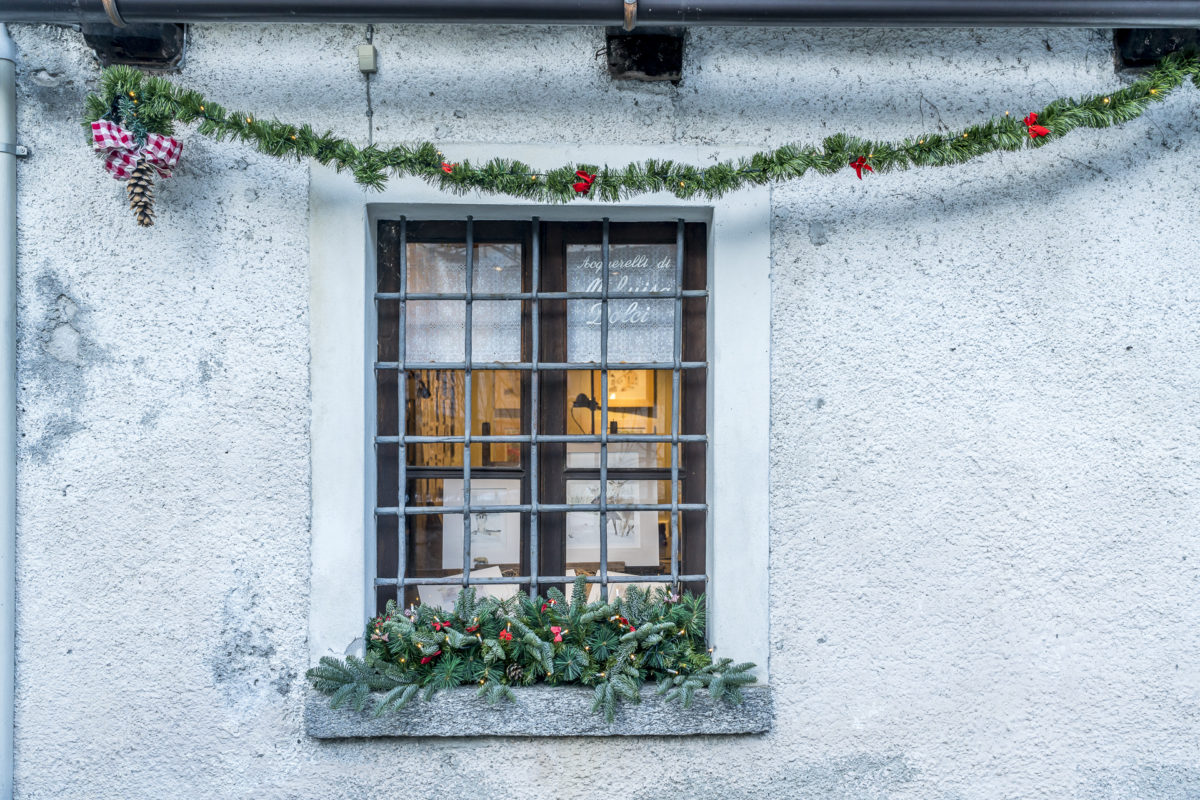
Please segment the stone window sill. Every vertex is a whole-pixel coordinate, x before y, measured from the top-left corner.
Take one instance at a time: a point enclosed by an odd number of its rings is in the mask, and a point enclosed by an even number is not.
[[[357,712],[349,708],[329,709],[328,698],[310,689],[305,703],[305,725],[308,736],[318,739],[373,737],[590,736],[668,736],[758,734],[771,730],[774,708],[769,686],[745,687],[745,702],[739,706],[712,703],[707,697],[698,697],[692,708],[684,710],[678,703],[666,703],[653,686],[643,687],[640,705],[620,704],[615,721],[608,725],[601,714],[590,713],[592,690],[584,688],[535,686],[516,690],[517,701],[490,706],[469,687],[443,691],[431,702],[415,702],[402,711],[375,718],[370,711]]]

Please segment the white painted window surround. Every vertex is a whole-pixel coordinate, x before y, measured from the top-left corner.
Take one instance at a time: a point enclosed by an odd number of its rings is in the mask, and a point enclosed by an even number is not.
[[[770,272],[770,191],[764,187],[745,189],[712,201],[684,201],[663,193],[612,206],[587,200],[559,206],[538,205],[504,197],[483,196],[453,197],[417,179],[393,180],[384,192],[366,192],[348,176],[314,164],[310,182],[310,336],[312,500],[309,641],[311,662],[324,655],[346,653],[360,636],[372,607],[374,459],[369,445],[373,412],[375,222],[384,218],[436,219],[442,218],[578,220],[651,221],[682,219],[709,223],[709,340],[710,376],[708,495],[711,505],[707,537],[711,639],[719,655],[757,662],[760,681],[766,681],[768,662],[768,520]],[[674,147],[534,146],[454,146],[455,159],[485,160],[500,152],[541,168],[574,161],[617,164],[644,158],[670,158],[698,163],[741,155],[741,151]]]

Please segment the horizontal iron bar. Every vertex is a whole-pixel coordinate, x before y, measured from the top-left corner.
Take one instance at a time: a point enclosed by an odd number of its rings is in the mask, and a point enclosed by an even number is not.
[[[602,300],[605,296],[602,292],[568,291],[566,292],[484,293],[472,292],[471,301],[495,301],[544,300]],[[429,301],[433,300],[464,301],[468,298],[466,293],[412,292],[406,294],[396,293],[376,293],[375,300],[388,300]],[[674,299],[677,294],[673,291],[662,291],[646,292],[624,291],[626,292],[608,292],[607,299]],[[684,290],[679,294],[685,298],[701,298],[709,296],[707,290]]]
[[[673,505],[669,503],[661,504],[610,504],[604,507],[609,511],[669,511],[676,509],[683,511],[707,511],[707,504],[698,503]],[[462,506],[411,506],[404,509],[403,513],[409,516],[419,516],[449,514],[466,514],[466,508]],[[555,504],[539,503],[536,509],[540,512],[597,512],[601,510],[600,504]],[[518,505],[489,505],[471,506],[470,513],[516,513],[533,511],[532,504]],[[403,512],[399,507],[375,507],[375,513],[380,516],[398,516]]]
[[[645,26],[703,25],[903,27],[1045,26],[1070,27],[1200,27],[1200,3],[1189,0],[640,0],[636,23]],[[504,24],[616,26],[624,23],[622,0],[440,0],[434,4],[425,0],[144,0],[115,0],[116,11],[126,23],[163,22],[397,23]],[[0,5],[0,22],[81,23],[108,23],[104,0],[5,0]]]
[[[536,368],[541,371],[558,370],[572,371],[597,370],[604,368],[600,363],[560,362],[483,362],[474,362],[469,365],[473,371],[486,370],[531,370]],[[645,370],[672,370],[676,365],[670,362],[621,362],[607,364],[608,371]],[[412,362],[405,365],[406,370],[464,370],[468,365],[464,362]],[[681,362],[678,368],[687,370],[708,368],[707,362]],[[380,361],[375,363],[376,370],[400,370],[400,363]]]
[[[532,441],[559,443],[597,443],[601,441],[600,434],[573,435],[539,434],[535,436],[527,435],[506,435],[470,436],[471,443],[528,443]],[[606,440],[610,443],[658,443],[667,444],[677,442],[706,442],[708,437],[703,434],[683,434],[673,437],[669,434],[658,435],[648,434],[609,434]],[[466,443],[466,436],[407,435],[403,438],[405,443]],[[381,444],[394,444],[399,443],[401,436],[375,436],[375,442]]]
[[[402,580],[395,578],[375,578],[375,586],[380,587],[430,585],[462,585],[462,575],[433,578],[407,577]],[[609,575],[606,583],[670,583],[671,574],[660,575]],[[469,585],[525,585],[531,582],[531,576],[514,576],[512,577],[482,577],[469,579]],[[538,575],[538,583],[572,583],[576,576],[546,576]],[[708,581],[707,575],[679,575],[678,581]],[[601,584],[600,576],[586,576],[586,584]]]

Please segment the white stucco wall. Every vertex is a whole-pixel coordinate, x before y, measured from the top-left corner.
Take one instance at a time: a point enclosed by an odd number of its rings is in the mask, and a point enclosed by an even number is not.
[[[1200,92],[1190,87],[1122,130],[1080,133],[1033,153],[995,155],[953,170],[809,178],[773,189],[771,668],[778,719],[771,734],[757,738],[312,742],[301,726],[309,584],[308,169],[188,134],[178,176],[160,185],[159,224],[140,231],[81,138],[79,107],[98,70],[76,32],[18,25],[21,139],[35,154],[20,165],[20,417],[16,775],[19,798],[279,798],[611,796],[878,798],[1180,798],[1200,796],[1200,558],[1195,535],[1200,514],[1200,278],[1195,269]],[[693,31],[682,85],[613,84],[603,73],[601,30],[382,27],[375,32],[382,66],[373,88],[378,140],[498,143],[670,143],[726,146],[812,140],[841,129],[891,137],[1040,107],[1048,98],[1116,86],[1107,31]],[[365,98],[353,51],[362,27],[194,27],[182,79],[230,106],[306,121],[366,140]]]

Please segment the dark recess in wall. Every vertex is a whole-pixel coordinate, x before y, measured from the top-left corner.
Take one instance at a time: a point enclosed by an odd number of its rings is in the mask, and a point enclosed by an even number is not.
[[[1200,49],[1200,30],[1190,29],[1114,29],[1114,42],[1118,66],[1122,68],[1135,68],[1151,66],[1170,53],[1190,47]]]
[[[638,29],[628,32],[620,28],[609,28],[607,34],[606,50],[609,73],[614,79],[648,81],[669,81],[678,83],[682,77],[684,42],[685,34],[682,29],[666,28],[654,28]]]
[[[86,43],[92,48],[103,66],[118,64],[129,65],[156,71],[168,71],[178,67],[183,55],[185,42],[185,28],[183,24],[163,23],[131,24],[120,28],[106,24],[85,24],[80,26]]]

